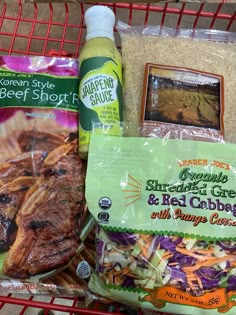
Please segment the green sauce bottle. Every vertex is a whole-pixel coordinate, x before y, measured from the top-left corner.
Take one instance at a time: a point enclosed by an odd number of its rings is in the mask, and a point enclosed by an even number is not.
[[[122,120],[122,63],[121,56],[114,42],[113,28],[115,23],[115,16],[112,10],[105,6],[93,6],[86,11],[85,16],[85,23],[87,27],[87,31],[86,42],[80,54],[80,72],[79,95],[79,154],[81,158],[87,159],[91,130],[96,129],[95,133],[103,133],[105,129],[107,134],[114,135],[122,135],[120,123]]]

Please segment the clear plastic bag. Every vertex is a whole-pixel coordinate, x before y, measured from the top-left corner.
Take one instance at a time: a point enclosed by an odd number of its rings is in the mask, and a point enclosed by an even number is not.
[[[96,244],[97,258],[96,273],[92,274],[89,284],[91,291],[128,305],[175,314],[178,304],[178,313],[189,315],[196,313],[200,315],[222,313],[235,314],[233,297],[236,293],[236,279],[235,275],[236,247],[235,231],[236,221],[235,161],[236,145],[223,142],[209,142],[209,134],[205,134],[204,141],[198,141],[188,133],[188,128],[181,131],[186,135],[180,140],[181,133],[170,131],[169,126],[161,124],[161,129],[154,131],[146,137],[117,137],[106,134],[96,134],[96,127],[91,139],[88,163],[86,186],[86,197],[90,211],[99,225]],[[139,130],[139,136],[145,128],[145,124]]]
[[[83,242],[93,225],[86,207],[84,192],[86,163],[78,158],[77,148],[78,136],[78,61],[72,58],[36,57],[0,56],[0,63],[0,286],[5,290],[12,293],[46,293],[55,294],[84,295],[88,284],[76,274],[76,267],[72,268],[72,262],[80,263],[80,252],[84,250]]]
[[[124,118],[126,122],[137,122],[137,126],[143,119],[142,114],[146,90],[145,89],[145,68],[148,63],[154,65],[154,69],[161,70],[161,78],[166,80],[166,89],[163,88],[163,82],[158,81],[162,88],[157,92],[159,98],[156,111],[160,121],[168,121],[175,124],[204,127],[210,124],[218,130],[222,129],[226,142],[235,143],[236,126],[235,122],[236,112],[235,108],[236,96],[234,92],[236,83],[235,79],[236,67],[236,37],[235,33],[212,30],[179,30],[156,26],[129,26],[119,20],[118,29],[121,36],[122,52],[122,57],[124,68],[124,82],[123,86],[124,106]],[[180,83],[187,83],[183,89],[178,86],[171,90],[163,71],[169,71],[172,84],[176,78]],[[206,91],[206,86],[212,84],[210,78],[214,78],[220,87],[218,91]],[[192,84],[192,90],[188,90],[187,84],[191,84],[187,81],[185,73],[188,77],[192,76],[198,85]],[[200,81],[200,76],[208,80],[207,85]],[[149,74],[154,77],[153,73]]]

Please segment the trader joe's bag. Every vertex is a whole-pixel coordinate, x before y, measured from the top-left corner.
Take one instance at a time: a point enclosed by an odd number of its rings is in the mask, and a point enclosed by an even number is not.
[[[0,284],[3,289],[9,292],[38,293],[85,294],[86,283],[81,274],[79,265],[81,260],[79,254],[84,248],[80,236],[86,212],[84,194],[85,164],[78,158],[77,145],[78,93],[78,65],[76,60],[68,58],[40,57],[20,57],[6,56],[0,58]],[[87,232],[83,231],[83,239]]]
[[[236,145],[229,144],[165,138],[117,137],[93,134],[91,138],[86,181],[86,197],[89,209],[99,225],[96,244],[97,258],[97,267],[89,282],[89,287],[92,291],[129,305],[172,313],[191,314],[203,315],[220,313],[235,314],[236,280],[236,214],[235,163]]]

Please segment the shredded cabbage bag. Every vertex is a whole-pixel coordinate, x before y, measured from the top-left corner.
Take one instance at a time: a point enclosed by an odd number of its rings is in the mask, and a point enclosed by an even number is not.
[[[235,315],[236,295],[236,189],[235,181],[236,163],[236,146],[231,144],[202,142],[200,141],[135,137],[114,137],[107,135],[92,135],[91,140],[86,181],[86,197],[90,211],[99,224],[96,239],[97,262],[96,269],[90,280],[89,287],[93,292],[129,305],[171,313],[192,314],[200,315],[222,313]]]

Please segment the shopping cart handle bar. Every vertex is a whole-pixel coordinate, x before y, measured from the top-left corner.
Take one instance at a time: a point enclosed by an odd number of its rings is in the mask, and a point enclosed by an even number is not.
[[[50,303],[38,301],[28,300],[11,297],[11,299],[9,299],[9,297],[0,296],[0,302],[5,303],[11,304],[24,306],[37,308],[65,312],[78,312],[85,315],[90,315],[94,314],[99,315],[104,315],[104,311],[96,310],[94,310],[72,306],[67,306],[59,304]],[[115,313],[111,313],[106,311],[105,314],[108,315],[116,315],[116,313]],[[121,314],[119,313],[117,313],[117,314]]]

